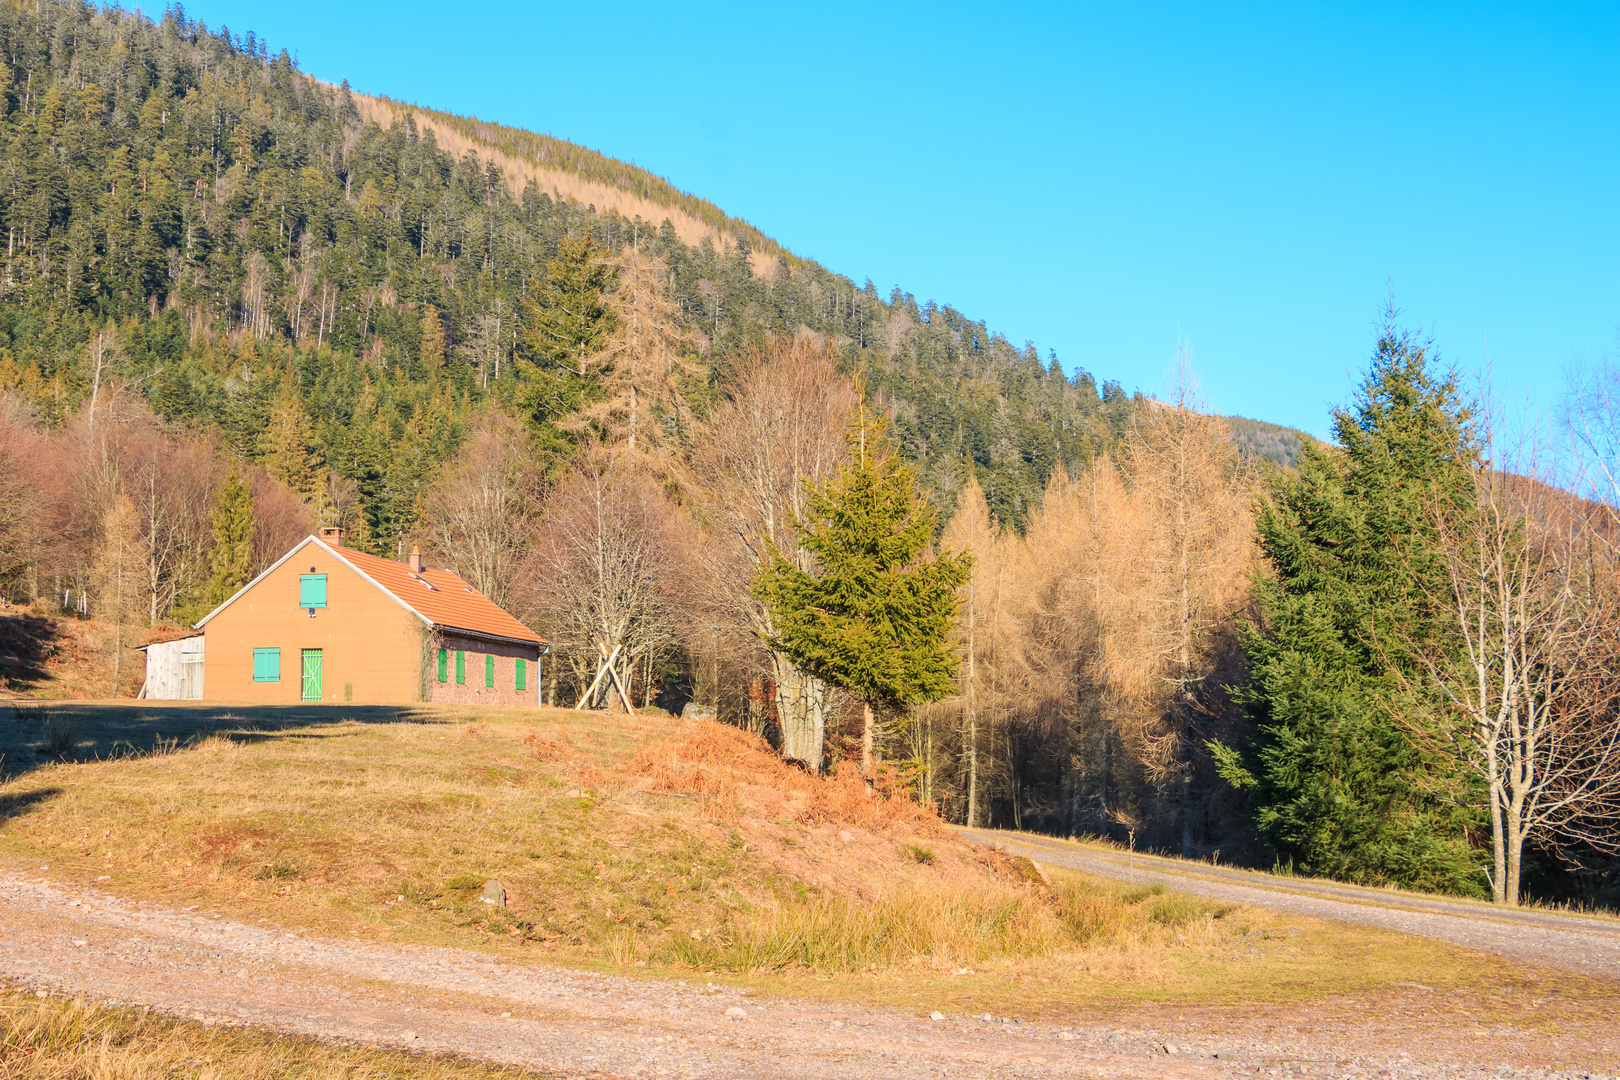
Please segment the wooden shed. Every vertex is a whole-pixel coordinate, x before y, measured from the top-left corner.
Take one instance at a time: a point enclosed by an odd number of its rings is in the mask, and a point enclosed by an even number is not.
[[[200,700],[204,697],[205,635],[197,634],[183,638],[141,646],[138,650],[146,653],[146,676],[138,697],[153,700]]]
[[[208,663],[206,701],[254,703],[397,703],[446,701],[471,704],[539,706],[542,658],[548,647],[542,639],[454,573],[426,566],[417,552],[404,563],[345,548],[342,530],[329,528],[307,538],[196,625],[206,636]]]

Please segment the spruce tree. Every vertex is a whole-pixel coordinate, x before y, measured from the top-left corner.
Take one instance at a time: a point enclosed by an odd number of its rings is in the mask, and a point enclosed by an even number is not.
[[[542,448],[565,453],[569,440],[548,425],[600,399],[606,391],[590,369],[590,359],[602,350],[617,325],[616,313],[605,293],[615,280],[612,267],[603,262],[588,236],[561,240],[557,254],[539,278],[531,280],[521,305],[522,327],[520,335],[526,355],[518,361],[517,370],[522,386],[519,397],[522,408],[542,428]]]
[[[1244,644],[1254,670],[1243,698],[1257,729],[1246,759],[1230,748],[1215,748],[1225,778],[1254,793],[1259,830],[1281,858],[1307,872],[1367,883],[1477,894],[1483,882],[1466,836],[1470,824],[1458,786],[1466,782],[1456,762],[1420,748],[1433,741],[1413,737],[1433,717],[1432,704],[1400,693],[1399,670],[1413,668],[1416,648],[1447,648],[1449,628],[1428,598],[1442,593],[1433,517],[1437,505],[1468,498],[1469,471],[1480,458],[1468,408],[1451,377],[1437,376],[1427,349],[1394,328],[1385,328],[1353,409],[1334,412],[1338,451],[1307,444],[1297,480],[1278,479],[1258,507],[1257,526],[1270,573],[1256,578],[1259,623],[1248,628]]]
[[[599,350],[616,326],[616,315],[605,294],[614,281],[613,268],[605,263],[588,236],[562,239],[556,257],[548,263],[542,276],[531,282],[529,293],[523,300],[523,340],[532,358],[543,366],[572,369],[579,377],[587,374],[587,359]]]
[[[212,517],[214,544],[210,557],[210,573],[203,606],[206,612],[228,599],[251,580],[253,568],[252,542],[254,531],[253,496],[247,483],[233,470],[222,487]]]
[[[837,477],[809,497],[806,518],[798,524],[802,545],[816,557],[816,572],[805,572],[774,548],[757,584],[757,594],[770,607],[777,632],[769,647],[787,654],[801,668],[861,699],[864,709],[862,769],[870,793],[873,783],[873,710],[891,711],[940,699],[954,692],[958,658],[950,642],[959,600],[958,591],[968,578],[973,559],[965,553],[930,555],[936,512],[918,497],[913,468],[903,464],[884,437],[883,423],[863,407],[849,434],[850,458]]]

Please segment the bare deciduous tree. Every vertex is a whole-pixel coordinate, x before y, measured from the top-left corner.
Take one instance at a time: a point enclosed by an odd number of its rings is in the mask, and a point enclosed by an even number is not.
[[[810,555],[799,545],[795,525],[804,513],[807,492],[835,474],[846,453],[843,432],[859,403],[859,393],[838,371],[835,351],[805,339],[776,339],[766,351],[753,353],[740,367],[729,399],[714,410],[708,434],[693,454],[704,512],[718,541],[702,553],[710,582],[707,607],[755,650],[776,635],[768,611],[754,594],[754,583],[775,548],[802,570],[809,567]],[[822,768],[829,696],[828,685],[798,668],[783,653],[767,652],[785,757],[818,772]]]
[[[613,692],[612,681],[616,678],[621,699],[629,699],[631,675],[636,663],[659,654],[672,643],[675,618],[670,597],[679,582],[679,517],[657,485],[622,459],[603,455],[586,459],[551,493],[533,549],[521,575],[519,606],[569,667],[582,697]],[[612,668],[607,686],[592,677],[612,658]]]
[[[501,374],[501,362],[511,347],[511,316],[505,307],[504,301],[498,295],[492,298],[487,309],[479,311],[470,321],[466,341],[457,349],[478,374],[480,386],[487,387],[492,379],[498,382]]]
[[[180,596],[205,576],[211,497],[216,478],[215,447],[208,441],[157,436],[144,442],[127,466],[125,485],[139,520],[145,558],[143,584],[147,624],[154,624],[171,612]]]
[[[32,466],[43,453],[44,438],[35,431],[31,411],[22,400],[0,393],[0,587],[27,574],[35,565],[40,548],[44,495],[32,481]],[[29,598],[38,591],[29,580]]]
[[[1018,640],[1022,635],[1018,619],[1029,605],[1020,587],[1019,542],[992,520],[982,489],[970,470],[955,512],[942,537],[943,548],[971,553],[974,567],[964,587],[955,636],[961,650],[960,695],[946,705],[957,707],[960,723],[959,738],[965,823],[973,828],[983,821],[985,769],[981,769],[981,749],[987,741],[994,748],[996,725],[1007,726],[1017,702],[1028,703],[1025,659]]]
[[[455,458],[424,495],[424,514],[418,526],[434,552],[450,568],[499,605],[509,605],[514,576],[534,533],[534,516],[539,510],[543,484],[541,474],[528,455],[520,426],[504,413],[492,412],[483,417]]]
[[[128,623],[139,619],[142,613],[141,594],[147,552],[138,512],[127,495],[119,492],[103,517],[94,571],[97,597],[95,611],[98,617],[113,624],[111,696],[117,696],[122,674],[122,661]]]
[[[285,484],[261,470],[256,470],[248,477],[253,499],[254,534],[253,539],[254,574],[259,574],[315,529],[314,511],[300,496]]]
[[[1614,686],[1616,581],[1601,558],[1610,528],[1593,529],[1593,509],[1550,485],[1531,478],[1508,476],[1491,464],[1475,471],[1473,492],[1465,510],[1436,513],[1445,589],[1432,598],[1455,628],[1462,655],[1430,649],[1420,655],[1421,665],[1458,722],[1443,732],[1485,786],[1492,826],[1493,900],[1514,907],[1520,899],[1522,855],[1526,841],[1577,842],[1620,852],[1620,690]]]

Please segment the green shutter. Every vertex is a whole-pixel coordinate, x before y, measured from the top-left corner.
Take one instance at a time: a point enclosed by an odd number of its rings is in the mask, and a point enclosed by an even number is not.
[[[515,689],[518,691],[526,691],[526,663],[524,659],[518,658],[515,662]]]
[[[485,684],[486,688],[493,688],[495,684],[494,680],[495,662],[493,655],[486,654],[485,659]]]
[[[446,648],[439,648],[437,656],[437,681],[441,683],[447,682],[448,678],[448,656]]]
[[[461,650],[457,650],[455,668],[456,684],[460,685],[464,685],[466,681],[465,674],[465,652]]]
[[[258,682],[279,682],[279,648],[255,648],[253,655],[253,681]]]
[[[327,576],[323,574],[302,574],[300,578],[300,608],[327,608]]]

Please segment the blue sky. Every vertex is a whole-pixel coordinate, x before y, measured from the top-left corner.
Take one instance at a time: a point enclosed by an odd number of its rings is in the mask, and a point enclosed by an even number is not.
[[[1328,407],[1346,398],[1367,359],[1385,296],[1392,294],[1408,326],[1433,335],[1445,358],[1477,373],[1487,361],[1500,396],[1550,409],[1570,368],[1613,352],[1620,323],[1620,6],[1609,4],[1378,3],[1021,5],[477,4],[198,0],[187,14],[288,47],[311,75],[567,138],[651,169],[840,273],[952,305],[1012,339],[1148,393],[1159,388],[1180,334],[1189,340],[1210,406],[1326,433]]]

